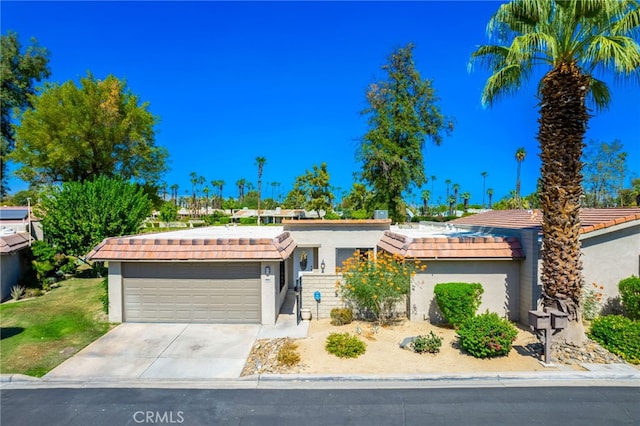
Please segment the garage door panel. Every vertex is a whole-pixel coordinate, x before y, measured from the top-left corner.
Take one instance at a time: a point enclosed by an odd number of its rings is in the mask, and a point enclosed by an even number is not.
[[[125,321],[157,322],[161,321],[172,322],[254,323],[261,323],[260,269],[258,264],[248,263],[220,264],[163,264],[141,263],[123,265],[124,307]]]

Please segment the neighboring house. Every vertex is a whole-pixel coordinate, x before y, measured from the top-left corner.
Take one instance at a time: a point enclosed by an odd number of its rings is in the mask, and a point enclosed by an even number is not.
[[[20,284],[20,281],[23,277],[29,266],[25,254],[29,246],[29,235],[23,232],[6,235],[0,235],[0,300],[3,301],[10,297],[12,287]]]
[[[213,227],[138,236],[107,239],[91,252],[90,259],[109,261],[110,321],[228,322],[274,324],[288,290],[302,289],[301,306],[309,307],[322,318],[327,317],[331,308],[343,304],[335,283],[341,279],[335,268],[356,251],[383,250],[426,261],[427,269],[414,277],[405,311],[413,321],[441,321],[441,316],[433,297],[433,288],[437,283],[457,281],[482,283],[484,290],[480,311],[489,309],[513,320],[527,321],[527,310],[537,308],[540,240],[539,213],[523,211],[492,211],[455,220],[446,224],[429,223],[414,227],[391,227],[390,220],[284,220],[281,226],[243,227],[239,226]],[[617,297],[617,281],[638,272],[640,259],[640,208],[586,210],[583,214],[583,246],[585,278],[604,286],[607,297]],[[314,300],[314,292],[320,292],[320,304]]]
[[[580,214],[581,222],[581,237],[583,273],[587,289],[594,283],[604,288],[600,291],[606,304],[605,309],[615,309],[619,302],[618,282],[622,279],[634,275],[640,275],[640,207],[626,208],[598,209],[582,209]],[[457,219],[450,223],[469,229],[514,236],[521,241],[526,257],[520,272],[520,321],[526,323],[527,310],[536,308],[541,291],[539,280],[541,262],[539,253],[542,248],[541,239],[541,227],[542,213],[538,210],[496,210],[481,214]]]

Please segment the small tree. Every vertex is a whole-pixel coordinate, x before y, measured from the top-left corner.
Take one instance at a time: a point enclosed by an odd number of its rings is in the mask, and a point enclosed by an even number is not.
[[[353,256],[345,261],[340,269],[343,279],[336,284],[343,298],[352,303],[360,310],[369,313],[382,325],[387,324],[393,315],[396,304],[402,300],[409,291],[411,279],[415,274],[417,269],[425,269],[427,265],[420,265],[420,261],[407,262],[405,258],[399,255],[394,255],[384,252],[379,252],[375,258],[372,252],[363,253],[356,251]]]
[[[161,221],[166,222],[172,222],[177,220],[178,212],[178,208],[174,203],[170,202],[165,202],[160,209],[159,216]]]
[[[151,202],[141,186],[115,178],[100,177],[94,181],[64,183],[61,188],[55,187],[42,200],[36,211],[41,216],[44,233],[57,250],[65,254],[82,257],[105,238],[136,233],[145,218],[150,215],[152,207]]]

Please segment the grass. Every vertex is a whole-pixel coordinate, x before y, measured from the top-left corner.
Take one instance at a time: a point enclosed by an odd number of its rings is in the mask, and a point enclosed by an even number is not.
[[[5,303],[0,306],[1,329],[0,352],[0,373],[18,373],[32,376],[41,377],[68,358],[108,331],[110,326],[102,309],[100,298],[102,291],[101,278],[72,278],[60,283],[61,286],[42,296],[13,303]]]

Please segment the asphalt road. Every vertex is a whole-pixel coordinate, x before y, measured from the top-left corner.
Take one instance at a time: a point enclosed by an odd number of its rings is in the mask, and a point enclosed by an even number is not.
[[[135,389],[128,388],[80,389],[31,389],[5,390],[1,392],[0,420],[2,425],[48,425],[106,425],[167,424],[198,425],[288,425],[305,426],[324,425],[534,425],[538,426],[557,425],[567,426],[610,425],[640,425],[640,387],[567,387],[503,388],[493,388],[284,390],[230,389]]]

